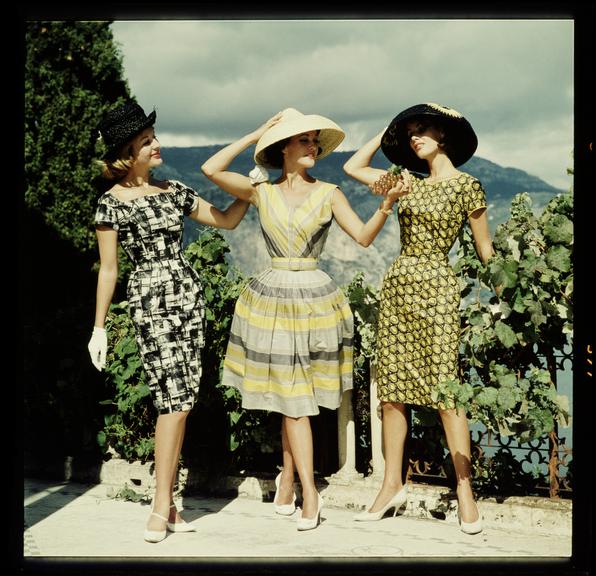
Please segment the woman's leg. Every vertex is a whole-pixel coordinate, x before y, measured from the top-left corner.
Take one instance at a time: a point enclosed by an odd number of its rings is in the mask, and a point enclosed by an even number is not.
[[[314,480],[313,449],[312,432],[310,424],[310,418],[307,416],[296,418],[289,417],[284,415],[282,425],[285,430],[290,453],[299,476],[302,488],[303,505],[302,514],[302,518],[311,518],[315,517],[318,507],[318,496]],[[284,470],[285,468],[285,458],[284,460]]]
[[[403,486],[402,473],[405,441],[408,427],[406,405],[399,403],[381,402],[383,414],[382,428],[385,464],[383,484],[369,512],[377,512],[383,508]]]
[[[182,520],[178,511],[176,508],[171,506],[174,502],[173,499],[173,495],[178,474],[178,468],[179,458],[184,440],[186,424],[187,418],[185,418],[182,425],[182,428],[178,443],[177,450],[178,457],[176,461],[177,462],[174,467],[170,485],[170,490],[171,498],[169,514],[168,519],[170,523],[176,523],[177,519],[180,523]],[[187,416],[190,412],[186,412]]]
[[[181,445],[184,435],[186,419],[189,411],[160,414],[157,419],[155,434],[155,464],[156,488],[153,503],[153,511],[168,519],[172,495],[172,479],[177,470]],[[150,515],[147,525],[147,530],[161,531],[165,529],[165,522],[155,516]]]
[[[282,417],[281,431],[283,456],[283,467],[279,490],[278,493],[278,498],[275,504],[279,505],[290,504],[293,502],[294,488],[294,470],[295,466],[284,420],[285,417]]]
[[[462,522],[475,522],[480,516],[475,502],[471,484],[471,450],[470,433],[465,412],[461,409],[450,409],[446,410],[439,410],[446,436],[447,442],[455,469],[457,480],[457,494],[459,506],[459,512]]]

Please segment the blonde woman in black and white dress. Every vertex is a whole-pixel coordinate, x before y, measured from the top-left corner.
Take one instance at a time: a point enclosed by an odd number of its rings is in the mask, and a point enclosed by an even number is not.
[[[241,200],[235,201],[223,212],[198,196],[194,190],[177,181],[158,181],[152,178],[150,170],[162,164],[160,145],[154,133],[155,111],[147,116],[138,104],[131,102],[110,110],[99,129],[107,150],[102,160],[104,177],[114,182],[113,186],[99,198],[95,221],[100,257],[94,330],[88,346],[93,364],[99,371],[105,366],[107,339],[104,323],[113,296],[118,274],[117,246],[119,242],[135,266],[129,277],[127,289],[130,310],[146,377],[158,415],[155,432],[155,465],[156,487],[152,510],[143,535],[147,542],[160,542],[168,532],[194,532],[194,526],[183,521],[173,502],[173,491],[185,429],[186,419],[196,400],[201,376],[200,352],[204,343],[203,330],[204,306],[200,278],[182,253],[182,237],[185,215],[202,224],[229,229],[235,228],[245,214],[249,204]]]

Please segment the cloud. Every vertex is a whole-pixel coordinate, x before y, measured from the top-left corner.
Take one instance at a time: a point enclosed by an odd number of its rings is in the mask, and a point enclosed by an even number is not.
[[[549,183],[563,190],[570,189],[573,180],[567,173],[567,168],[573,167],[573,127],[565,117],[554,118],[550,123],[539,124],[529,127],[514,128],[506,131],[498,130],[486,133],[480,142],[476,154],[481,157],[486,158],[504,167],[522,167],[526,172],[540,177]]]
[[[401,109],[420,102],[435,101],[458,109],[470,120],[478,135],[482,150],[493,155],[485,157],[499,163],[499,157],[552,183],[561,179],[561,165],[566,166],[572,141],[573,83],[573,20],[324,20],[266,21],[118,21],[113,24],[114,38],[120,43],[130,88],[143,106],[159,108],[158,131],[164,145],[199,144],[231,141],[251,131],[280,109],[291,106],[307,113],[328,115],[349,132],[342,149],[359,146],[389,123]]]

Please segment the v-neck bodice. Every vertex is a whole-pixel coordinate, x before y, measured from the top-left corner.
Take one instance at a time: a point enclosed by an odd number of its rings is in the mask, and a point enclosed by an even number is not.
[[[333,217],[331,201],[335,184],[323,183],[308,194],[304,200],[295,207],[290,204],[278,185],[265,182],[257,186],[257,204],[261,227],[270,257],[318,258],[323,249]]]
[[[325,184],[320,184],[315,189],[310,191],[307,195],[305,195],[301,202],[295,205],[293,205],[289,202],[287,197],[281,188],[279,184],[271,184],[279,193],[290,211],[293,210],[295,211],[300,208],[308,201],[310,197],[318,191],[321,186],[325,186]]]

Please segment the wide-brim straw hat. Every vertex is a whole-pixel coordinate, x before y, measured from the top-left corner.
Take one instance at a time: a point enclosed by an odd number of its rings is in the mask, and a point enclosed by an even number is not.
[[[429,167],[427,161],[418,157],[410,145],[410,139],[407,134],[406,124],[418,118],[425,118],[430,121],[437,120],[445,127],[446,133],[445,139],[449,150],[449,157],[454,166],[460,166],[472,157],[478,145],[477,137],[470,123],[457,110],[434,103],[425,103],[412,106],[399,113],[392,121],[382,136],[381,147],[384,154],[393,164],[402,166],[416,172],[429,173]]]
[[[103,159],[114,159],[121,147],[146,128],[154,125],[156,118],[156,111],[154,110],[147,116],[141,106],[135,102],[131,101],[110,110],[106,115],[99,127],[99,131],[106,149]]]
[[[316,160],[323,158],[331,153],[345,138],[345,133],[338,125],[326,117],[314,114],[306,115],[293,108],[288,108],[282,111],[282,117],[280,121],[265,132],[258,141],[255,148],[254,159],[256,163],[268,168],[281,168],[281,166],[274,166],[268,162],[266,151],[268,147],[287,138],[303,133],[315,130],[320,132],[318,136],[320,152],[316,155]]]

